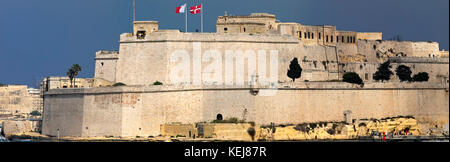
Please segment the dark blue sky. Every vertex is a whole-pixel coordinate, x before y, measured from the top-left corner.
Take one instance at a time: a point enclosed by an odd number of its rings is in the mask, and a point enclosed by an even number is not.
[[[84,68],[79,77],[92,77],[94,73],[94,62],[95,52],[102,49],[111,50],[118,50],[119,34],[126,32],[131,32],[132,0],[0,0],[0,83],[13,84],[26,84],[33,87],[45,76],[64,76],[68,68],[73,64],[78,63]],[[223,15],[225,10],[234,15],[246,15],[253,12],[266,12],[276,14],[279,21],[286,22],[298,22],[303,24],[318,25],[325,24],[336,25],[339,30],[348,30],[372,32],[376,31],[383,32],[384,39],[388,39],[398,34],[405,40],[424,41],[436,41],[440,43],[440,49],[449,49],[449,0],[136,0],[137,20],[156,20],[160,22],[160,29],[184,29],[184,15],[175,15],[175,8],[187,2],[190,6],[203,2],[205,9],[204,21],[205,32],[215,32],[215,24],[217,16]],[[200,28],[200,16],[190,15],[189,27],[190,31]]]

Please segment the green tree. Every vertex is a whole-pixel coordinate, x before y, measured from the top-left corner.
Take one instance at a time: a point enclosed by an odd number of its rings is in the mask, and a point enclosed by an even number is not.
[[[31,112],[30,115],[35,116],[41,116],[41,113],[39,111],[35,110]]]
[[[412,79],[414,82],[427,82],[429,80],[429,76],[428,73],[424,72],[420,72],[420,73],[414,75]]]
[[[390,80],[391,75],[393,75],[393,72],[389,69],[393,66],[390,65],[390,61],[389,60],[379,65],[378,69],[373,76],[373,79],[377,81],[379,81],[381,80],[382,82]]]
[[[401,65],[396,68],[396,74],[399,78],[401,82],[406,81],[412,81],[412,80],[411,76],[412,72],[410,69],[410,67],[403,65]]]
[[[343,76],[343,81],[349,83],[362,85],[363,83],[363,81],[357,73],[353,72],[347,72],[349,73],[345,73]]]
[[[74,85],[75,81],[75,77],[78,76],[79,72],[83,71],[82,70],[81,66],[80,66],[77,64],[73,64],[71,68],[68,68],[70,69],[66,72],[68,73],[66,73],[70,80],[71,86],[72,87],[76,86]]]
[[[155,85],[163,85],[163,83],[158,81],[156,81],[152,84]]]
[[[293,80],[294,83],[296,81],[294,80],[301,77],[302,69],[299,64],[297,58],[294,58],[290,63],[289,68],[287,74],[287,76]]]

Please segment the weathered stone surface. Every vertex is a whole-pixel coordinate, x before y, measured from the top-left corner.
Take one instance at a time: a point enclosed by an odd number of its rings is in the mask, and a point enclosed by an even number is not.
[[[40,126],[40,121],[17,121],[9,120],[7,121],[3,121],[2,124],[3,129],[2,131],[5,135],[6,137],[11,135],[15,135],[22,134],[30,132],[39,132]]]
[[[367,84],[364,88],[346,83],[311,83],[281,85],[275,96],[255,96],[250,93],[251,87],[239,87],[229,88],[217,86],[203,87],[145,86],[111,87],[84,89],[66,89],[52,90],[47,93],[45,99],[46,104],[43,122],[43,133],[47,135],[56,135],[59,128],[61,135],[74,136],[156,136],[161,134],[160,125],[168,123],[179,122],[184,124],[215,120],[218,113],[222,114],[224,118],[235,117],[241,117],[247,108],[247,121],[253,121],[258,124],[283,123],[295,123],[325,121],[333,120],[342,122],[344,110],[351,110],[353,119],[370,118],[381,118],[400,115],[412,115],[422,122],[430,122],[443,124],[448,123],[448,90],[441,85],[422,83],[409,84],[405,83]]]

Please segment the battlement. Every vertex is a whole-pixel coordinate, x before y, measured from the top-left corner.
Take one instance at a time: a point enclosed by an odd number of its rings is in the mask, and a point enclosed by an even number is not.
[[[96,51],[96,55],[95,60],[101,60],[114,59],[118,59],[119,52],[117,51],[113,51],[101,50],[97,52]]]
[[[262,34],[236,33],[229,34],[219,33],[189,33],[181,32],[178,30],[159,30],[150,34],[143,38],[138,38],[134,36],[129,33],[125,33],[121,35],[120,39],[120,43],[125,43],[148,42],[235,42],[270,43],[299,43],[299,41],[291,36],[287,35],[273,34],[266,33]]]

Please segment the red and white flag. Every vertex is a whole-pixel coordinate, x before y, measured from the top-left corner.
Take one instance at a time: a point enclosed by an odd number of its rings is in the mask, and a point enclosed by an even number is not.
[[[185,13],[186,12],[186,8],[187,4],[185,4],[176,8],[176,13]]]
[[[199,6],[194,6],[190,7],[190,10],[191,14],[197,14],[201,13],[202,5],[197,5]]]

